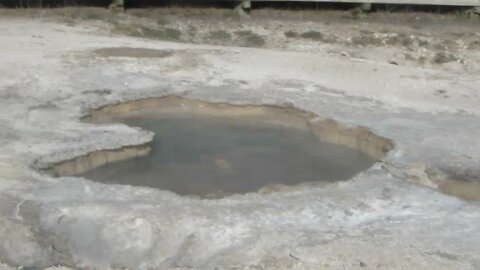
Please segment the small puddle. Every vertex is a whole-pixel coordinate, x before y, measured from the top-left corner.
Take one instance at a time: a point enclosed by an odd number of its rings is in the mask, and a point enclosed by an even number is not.
[[[163,50],[143,48],[123,47],[113,47],[109,48],[100,48],[93,51],[98,55],[104,57],[120,57],[141,58],[164,58],[172,56],[174,52],[170,50]]]
[[[392,146],[389,141],[370,132],[363,128],[346,128],[331,120],[313,120],[315,115],[291,107],[259,106],[240,106],[212,103],[170,96],[165,98],[149,99],[124,103],[105,107],[95,111],[84,120],[98,123],[111,122],[120,122],[155,132],[154,140],[147,148],[125,148],[125,158],[117,151],[114,155],[116,162],[110,162],[112,154],[109,150],[60,164],[52,168],[60,175],[76,174],[98,182],[150,187],[172,191],[181,195],[193,195],[210,198],[217,198],[236,193],[259,192],[270,192],[302,183],[318,185],[349,179],[358,173],[368,168]]]
[[[472,181],[454,180],[449,180],[441,182],[438,189],[446,194],[458,197],[468,201],[480,201],[480,181],[476,180]]]

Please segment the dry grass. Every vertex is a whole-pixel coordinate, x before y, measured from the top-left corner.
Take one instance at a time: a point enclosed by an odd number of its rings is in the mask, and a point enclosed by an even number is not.
[[[224,30],[216,30],[208,33],[208,37],[207,38],[214,41],[228,41],[232,40],[232,34]]]
[[[236,18],[237,16],[233,10],[229,9],[207,8],[201,8],[179,7],[171,7],[167,8],[140,9],[130,9],[128,12],[129,15],[137,17],[146,18],[165,18],[168,20],[169,17],[180,17],[190,19],[202,19],[206,18],[217,19]]]
[[[304,38],[305,39],[315,40],[316,41],[320,41],[324,39],[324,35],[321,33],[317,31],[308,31],[301,34],[300,33],[300,37]]]
[[[69,24],[74,24],[80,22],[97,20],[99,21],[112,22],[117,20],[119,15],[114,13],[107,9],[95,8],[70,8],[48,9],[37,9],[13,9],[1,10],[1,16],[9,16],[7,15],[15,16],[20,16],[18,15],[34,18],[46,19],[51,20],[51,19],[65,22]]]
[[[438,64],[443,64],[456,61],[459,59],[452,54],[444,51],[441,52],[437,52],[434,56],[432,60],[433,63]]]
[[[298,33],[294,31],[290,30],[288,31],[287,31],[284,33],[285,37],[290,38],[294,38],[298,37]]]
[[[176,29],[168,27],[161,26],[155,27],[151,27],[139,24],[135,24],[115,23],[112,31],[118,34],[122,34],[137,37],[141,37],[151,39],[164,40],[173,41],[177,41],[181,40],[182,32]]]
[[[113,12],[103,8],[60,8],[58,9],[16,9],[0,10],[0,17],[18,16],[60,21],[72,25],[92,22],[102,30],[111,29],[112,33],[150,39],[232,46],[263,47],[266,43],[270,46],[282,46],[283,42],[316,42],[329,43],[341,46],[392,46],[405,47],[410,50],[431,49],[435,52],[443,52],[456,53],[464,47],[470,50],[479,50],[480,44],[475,38],[478,29],[471,29],[471,22],[467,24],[453,20],[451,15],[441,17],[432,15],[370,13],[358,31],[331,31],[353,24],[350,11],[315,11],[311,10],[293,11],[266,9],[252,10],[252,20],[239,19],[233,11],[228,9],[180,8],[130,9],[126,14]],[[319,27],[296,27],[308,21],[316,21]],[[433,62],[438,63],[451,60],[440,53]],[[444,30],[442,25],[458,25],[462,30]],[[436,36],[427,36],[423,34],[427,31],[436,33]],[[432,62],[433,57],[429,54],[427,62]],[[381,29],[374,27],[381,24]],[[431,23],[441,21],[443,23]]]
[[[352,45],[365,46],[379,46],[384,44],[385,40],[377,36],[375,33],[371,32],[367,32],[365,31],[356,36],[351,39],[351,43]]]
[[[264,37],[260,36],[260,35],[255,33],[250,30],[240,30],[242,31],[237,31],[233,33],[241,40],[241,44],[244,46],[249,47],[260,47],[264,45],[266,43]]]

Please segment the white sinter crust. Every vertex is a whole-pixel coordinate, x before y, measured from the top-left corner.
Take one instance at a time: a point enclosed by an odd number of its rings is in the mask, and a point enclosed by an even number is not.
[[[429,183],[427,169],[437,169],[458,177],[474,181],[480,164],[480,96],[478,92],[479,52],[474,50],[460,51],[469,62],[440,65],[390,64],[384,59],[403,53],[402,48],[382,47],[356,48],[339,46],[335,52],[327,45],[314,46],[309,40],[283,45],[272,39],[262,49],[164,42],[119,35],[108,35],[102,22],[90,22],[74,26],[20,16],[0,17],[0,262],[0,269],[9,269],[7,265],[33,267],[69,266],[73,268],[192,269],[480,269],[480,205],[476,202],[467,202],[412,182]],[[75,177],[52,178],[31,168],[71,158],[99,149],[111,149],[148,142],[153,136],[150,132],[117,124],[87,124],[78,120],[92,108],[141,98],[161,96],[173,93],[213,101],[226,101],[239,104],[278,104],[287,103],[348,125],[365,126],[381,136],[392,139],[396,146],[382,161],[350,181],[321,188],[311,188],[265,195],[257,194],[236,195],[218,200],[201,200],[178,196],[170,192],[130,186],[106,185]],[[93,52],[96,48],[137,47],[171,51],[164,57],[104,57]],[[310,22],[309,26],[328,27],[320,22]],[[377,25],[372,31],[382,31],[383,25]],[[265,26],[277,23],[263,20]]]

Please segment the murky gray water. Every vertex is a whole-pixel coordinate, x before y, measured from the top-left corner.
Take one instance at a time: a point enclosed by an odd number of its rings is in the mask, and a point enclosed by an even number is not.
[[[244,121],[236,121],[231,118],[196,116],[189,114],[161,117],[150,115],[144,115],[121,120],[132,126],[138,126],[155,132],[155,138],[152,144],[152,152],[146,157],[101,166],[82,175],[86,178],[102,182],[152,187],[169,190],[182,195],[208,195],[252,192],[270,184],[294,184],[313,181],[335,181],[348,179],[372,165],[375,161],[355,149],[321,142],[309,131],[255,123],[248,123]]]

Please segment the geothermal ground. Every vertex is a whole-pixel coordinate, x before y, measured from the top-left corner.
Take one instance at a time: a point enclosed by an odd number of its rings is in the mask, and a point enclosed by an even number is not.
[[[366,15],[358,12],[257,10],[248,18],[238,18],[229,10],[194,9],[132,10],[125,16],[98,9],[58,9],[54,10],[0,10],[0,269],[70,268],[77,269],[480,269],[480,89],[480,20],[455,14],[395,13],[378,12]],[[211,200],[183,196],[153,188],[99,183],[80,177],[54,177],[44,171],[53,165],[98,151],[147,144],[152,138],[152,132],[122,124],[96,123],[81,121],[93,109],[112,104],[173,94],[194,99],[235,104],[292,106],[315,114],[318,121],[333,119],[345,127],[362,127],[391,141],[395,146],[372,166],[349,180],[324,186],[305,186],[276,192],[239,194]]]

